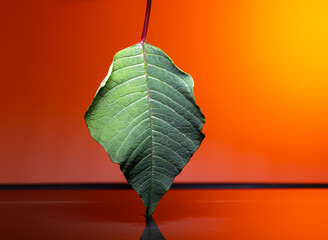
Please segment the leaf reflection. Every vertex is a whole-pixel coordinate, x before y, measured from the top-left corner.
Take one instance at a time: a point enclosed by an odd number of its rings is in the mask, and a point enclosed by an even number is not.
[[[146,226],[140,239],[141,240],[165,240],[164,236],[162,234],[159,229],[154,220],[151,216],[147,217],[146,218]]]

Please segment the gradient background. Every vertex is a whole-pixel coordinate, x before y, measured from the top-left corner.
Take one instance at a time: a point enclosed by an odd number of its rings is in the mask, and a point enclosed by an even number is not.
[[[176,178],[176,182],[328,182],[328,2],[324,0],[247,0],[221,1],[153,0],[147,42],[163,49],[179,67],[193,76],[195,83],[195,97],[206,118],[204,129],[206,137],[200,148],[180,175]],[[118,165],[112,163],[104,150],[90,136],[83,117],[101,81],[106,75],[114,55],[117,51],[139,42],[143,24],[146,0],[18,0],[14,1],[0,1],[0,70],[1,84],[0,105],[1,109],[0,128],[0,183],[125,182]]]

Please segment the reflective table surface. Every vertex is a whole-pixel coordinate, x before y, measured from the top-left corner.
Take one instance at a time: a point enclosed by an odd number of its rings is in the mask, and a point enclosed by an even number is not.
[[[216,190],[171,190],[163,197],[151,218],[146,219],[144,215],[145,210],[141,201],[137,194],[131,190],[0,190],[0,240],[39,239],[56,240],[60,239],[95,240],[106,239],[110,240],[159,239],[176,240],[189,239],[217,239],[222,240],[229,239],[277,239],[328,239],[328,189],[260,189],[228,190],[218,189]]]

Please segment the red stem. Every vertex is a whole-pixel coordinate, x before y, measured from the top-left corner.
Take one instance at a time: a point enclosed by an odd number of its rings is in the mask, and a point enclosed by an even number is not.
[[[147,0],[147,4],[145,18],[143,30],[141,39],[141,43],[144,43],[146,38],[148,27],[150,14],[151,4],[151,0]]]

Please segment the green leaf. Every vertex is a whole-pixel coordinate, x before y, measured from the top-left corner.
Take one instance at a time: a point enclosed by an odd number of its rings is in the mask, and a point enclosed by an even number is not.
[[[163,236],[158,227],[156,223],[152,217],[150,216],[146,218],[146,226],[144,230],[140,239],[141,240],[165,240],[164,236]]]
[[[100,86],[85,116],[87,125],[93,138],[104,147],[113,162],[118,163],[128,182],[140,196],[146,208],[146,215],[151,215],[162,197],[169,189],[174,179],[188,162],[192,155],[199,147],[204,137],[202,130],[205,119],[194,99],[192,78],[174,65],[172,61],[162,50],[147,43],[139,43],[135,45],[120,51],[115,56],[108,74]]]

